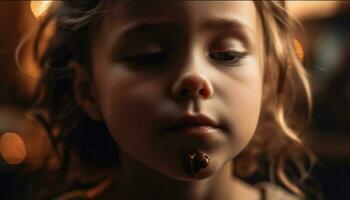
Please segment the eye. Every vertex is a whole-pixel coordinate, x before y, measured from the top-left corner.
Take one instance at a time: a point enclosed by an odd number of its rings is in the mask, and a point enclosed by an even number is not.
[[[217,38],[217,40],[214,40],[210,43],[209,48],[208,55],[212,61],[218,64],[230,66],[237,66],[241,64],[243,59],[248,53],[248,51],[244,42],[237,38],[232,36],[224,36]]]
[[[162,64],[166,59],[167,61],[167,54],[163,51],[158,51],[160,52],[147,53],[130,56],[124,58],[125,61],[134,65],[145,66],[153,65],[157,65]]]
[[[162,64],[167,60],[168,60],[168,54],[160,45],[156,44],[149,44],[149,45],[138,47],[128,52],[128,53],[125,57],[124,55],[123,61],[135,67],[152,66],[152,67],[161,65]]]
[[[237,65],[241,64],[241,60],[248,54],[246,52],[228,51],[219,51],[221,52],[217,52],[211,53],[209,54],[210,58],[220,63],[227,65]]]

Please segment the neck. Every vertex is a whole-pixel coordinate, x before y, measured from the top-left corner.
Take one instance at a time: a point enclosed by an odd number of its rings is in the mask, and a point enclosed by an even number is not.
[[[181,181],[171,178],[151,169],[148,167],[124,155],[122,157],[123,162],[121,166],[115,170],[114,176],[108,179],[99,187],[90,194],[91,199],[110,199],[131,200],[148,199],[161,200],[165,199],[170,200],[239,200],[243,199],[256,200],[262,200],[261,192],[256,188],[251,186],[240,180],[233,177],[233,166],[232,162],[228,162],[216,173],[210,177],[205,179],[195,181]]]
[[[162,199],[173,200],[210,200],[208,199],[223,200],[234,199],[232,194],[234,194],[233,190],[232,167],[231,162],[223,166],[217,173],[210,177],[202,180],[193,181],[189,182],[176,180],[166,176],[141,164],[126,158],[123,158],[123,163],[112,183],[108,187],[102,196],[108,199],[137,200],[135,199],[153,199],[158,200]]]

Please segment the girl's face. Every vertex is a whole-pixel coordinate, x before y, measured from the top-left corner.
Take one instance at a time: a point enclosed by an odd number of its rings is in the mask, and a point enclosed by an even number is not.
[[[209,177],[230,161],[245,147],[252,137],[257,125],[261,106],[263,67],[261,60],[261,35],[254,3],[245,1],[241,2],[204,2],[176,1],[172,2],[151,2],[118,3],[104,20],[101,30],[93,43],[92,69],[96,91],[96,98],[105,121],[113,137],[119,146],[122,154],[163,174],[179,180],[191,180],[183,169],[181,158],[183,152],[198,151],[206,153],[211,160],[210,166],[200,171],[197,178]],[[192,129],[177,129],[173,131],[166,130],[187,115],[195,116],[204,115],[212,120],[216,127],[193,125]]]

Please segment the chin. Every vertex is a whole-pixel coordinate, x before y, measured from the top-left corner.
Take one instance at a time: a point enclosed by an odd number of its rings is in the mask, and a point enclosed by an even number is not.
[[[163,175],[168,176],[168,177],[178,181],[188,182],[192,182],[197,181],[204,180],[208,178],[212,177],[218,172],[219,168],[219,167],[213,165],[215,164],[211,163],[211,165],[207,166],[208,167],[202,169],[193,177],[189,174],[187,174],[185,170],[182,167],[173,172],[170,172],[162,173]]]

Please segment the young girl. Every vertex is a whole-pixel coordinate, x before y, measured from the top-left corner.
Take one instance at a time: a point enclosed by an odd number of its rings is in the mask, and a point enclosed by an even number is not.
[[[305,127],[310,113],[311,98],[306,73],[296,53],[289,17],[282,2],[268,1],[240,1],[61,1],[53,4],[43,20],[36,36],[34,55],[42,70],[42,77],[39,83],[32,112],[46,126],[54,148],[54,154],[59,162],[57,167],[48,167],[45,179],[49,184],[34,198],[39,199],[115,199],[127,200],[138,199],[197,200],[284,200],[307,199],[307,193],[303,185],[309,172],[304,163],[306,153],[299,135]],[[249,184],[240,179],[253,174]],[[261,180],[271,181],[262,184]]]

